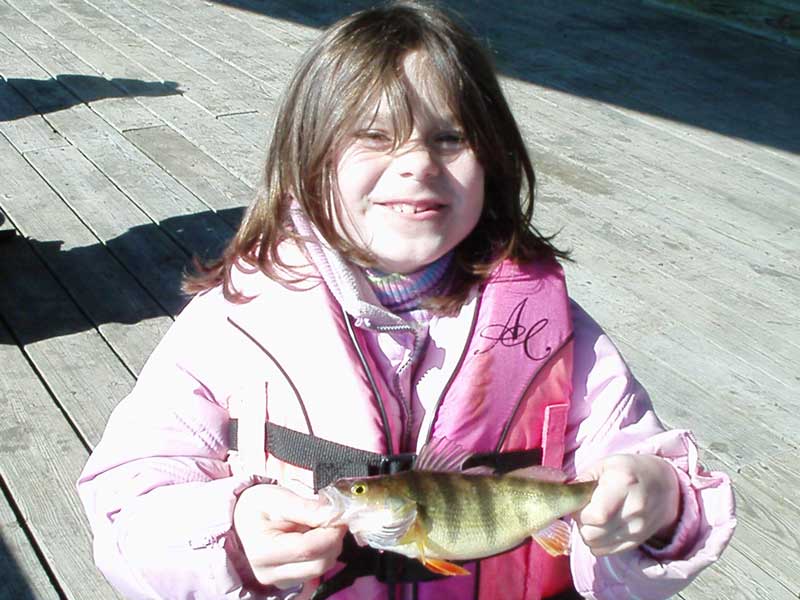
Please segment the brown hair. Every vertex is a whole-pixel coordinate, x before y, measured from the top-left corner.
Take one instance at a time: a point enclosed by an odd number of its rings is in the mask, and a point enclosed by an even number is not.
[[[529,225],[533,214],[535,174],[522,137],[501,89],[491,61],[476,39],[440,10],[415,2],[402,1],[356,13],[331,25],[305,53],[282,99],[268,153],[262,185],[246,213],[239,229],[220,259],[206,267],[198,265],[199,273],[186,279],[184,289],[192,294],[222,284],[226,299],[239,302],[247,300],[231,284],[231,271],[241,258],[271,278],[289,283],[301,280],[279,257],[278,246],[287,239],[300,239],[290,224],[288,207],[294,198],[327,241],[347,258],[361,265],[375,264],[371,257],[337,232],[334,217],[335,164],[332,157],[366,111],[373,110],[383,95],[389,103],[398,145],[412,133],[413,119],[401,64],[408,53],[417,51],[425,60],[426,75],[433,76],[485,172],[485,197],[482,215],[473,231],[456,247],[449,291],[444,297],[433,299],[431,308],[442,313],[453,313],[465,300],[472,285],[484,280],[505,257],[520,261],[567,256]]]

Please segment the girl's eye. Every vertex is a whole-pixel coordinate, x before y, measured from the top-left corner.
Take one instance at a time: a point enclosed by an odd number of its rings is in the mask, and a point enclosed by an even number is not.
[[[387,150],[391,148],[393,144],[393,138],[386,132],[379,130],[370,129],[356,132],[355,137],[359,144],[367,148],[379,150]]]
[[[446,131],[435,134],[433,141],[437,150],[444,153],[449,153],[461,151],[466,145],[466,140],[462,132],[456,131]]]

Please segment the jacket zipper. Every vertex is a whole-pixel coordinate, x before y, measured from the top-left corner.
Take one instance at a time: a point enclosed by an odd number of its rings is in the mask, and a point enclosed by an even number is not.
[[[385,333],[403,331],[410,331],[414,337],[411,352],[408,357],[400,366],[394,376],[394,391],[400,406],[401,412],[403,415],[403,429],[401,433],[401,447],[397,450],[401,452],[408,450],[411,444],[411,433],[413,422],[413,409],[411,397],[406,398],[401,385],[401,377],[404,371],[414,362],[420,349],[420,337],[417,329],[410,326],[399,325],[395,326],[378,326],[371,328],[376,331]],[[413,380],[411,384],[413,387]]]

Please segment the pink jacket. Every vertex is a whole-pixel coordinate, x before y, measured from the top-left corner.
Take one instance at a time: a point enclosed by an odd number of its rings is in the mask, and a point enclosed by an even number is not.
[[[246,393],[247,373],[263,371],[263,353],[254,351],[253,343],[231,326],[226,317],[235,309],[237,325],[248,331],[258,331],[261,311],[282,311],[290,315],[296,306],[276,306],[264,295],[246,305],[230,306],[217,289],[192,300],[147,363],[133,392],[119,404],[77,484],[93,529],[96,565],[122,593],[131,598],[264,598],[242,586],[244,557],[231,529],[233,508],[239,491],[259,480],[257,476],[234,476],[227,461],[227,427],[230,399]],[[704,472],[698,463],[696,446],[687,431],[665,431],[655,415],[646,393],[635,381],[610,340],[582,309],[573,303],[574,341],[573,394],[565,441],[565,467],[569,474],[580,473],[601,457],[620,452],[657,454],[669,460],[677,469],[682,488],[683,504],[681,521],[672,543],[661,550],[643,548],[601,559],[593,557],[577,533],[573,533],[571,568],[576,587],[585,598],[609,599],[629,598],[666,599],[687,585],[700,570],[717,559],[731,537],[735,523],[730,482],[724,474]],[[313,257],[334,295],[349,312],[359,319],[383,318],[360,283],[338,276],[343,266],[331,264],[330,255]],[[403,343],[396,338],[383,366],[389,372],[403,357]],[[258,272],[241,279],[248,291],[257,291],[266,280]],[[392,346],[383,333],[373,336],[373,350]]]

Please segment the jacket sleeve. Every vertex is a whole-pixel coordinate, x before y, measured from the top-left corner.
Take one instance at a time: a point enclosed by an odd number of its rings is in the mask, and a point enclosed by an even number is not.
[[[238,493],[260,480],[256,477],[232,477],[227,464],[227,398],[217,398],[212,385],[199,375],[210,373],[214,357],[211,351],[220,340],[215,330],[209,308],[216,300],[199,297],[186,308],[148,360],[132,392],[114,410],[102,438],[89,459],[79,479],[77,488],[93,530],[95,563],[108,579],[126,598],[203,598],[262,598],[266,597],[243,589],[242,573],[250,573],[232,528],[232,514]]]
[[[572,404],[566,435],[565,469],[572,475],[581,473],[599,459],[614,454],[648,454],[663,457],[676,469],[681,488],[681,515],[672,540],[664,547],[658,549],[645,545],[633,550],[600,558],[593,556],[574,527],[571,542],[571,570],[576,589],[585,598],[604,600],[623,598],[656,600],[669,598],[688,585],[700,571],[718,559],[731,538],[735,525],[733,494],[729,478],[723,473],[705,471],[698,461],[698,449],[689,431],[681,430],[666,430],[656,416],[647,393],[633,377],[616,348],[602,330],[574,301],[571,306],[575,331]]]

